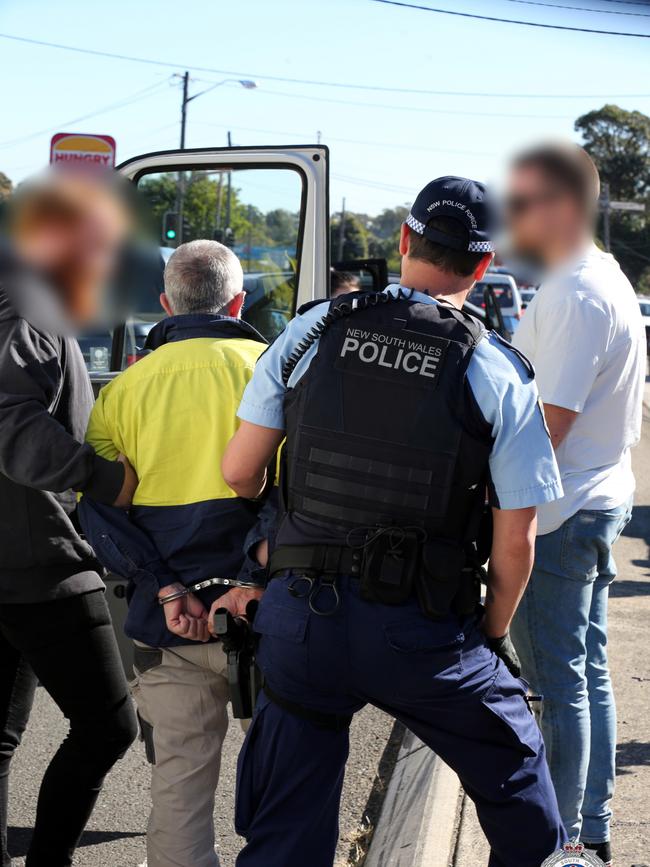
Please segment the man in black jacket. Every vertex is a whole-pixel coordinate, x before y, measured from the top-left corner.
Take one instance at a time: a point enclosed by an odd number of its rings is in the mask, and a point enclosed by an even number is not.
[[[76,491],[87,492],[100,502],[128,507],[138,479],[126,461],[106,461],[83,441],[93,398],[89,377],[73,331],[91,317],[127,224],[125,208],[103,179],[65,174],[25,187],[12,209],[11,242],[0,249],[0,858],[2,867],[12,864],[7,849],[8,766],[27,723],[38,681],[44,686],[70,722],[70,732],[49,765],[40,790],[35,827],[26,863],[30,867],[67,867],[99,793],[105,775],[135,738],[135,721],[94,554],[75,528]]]

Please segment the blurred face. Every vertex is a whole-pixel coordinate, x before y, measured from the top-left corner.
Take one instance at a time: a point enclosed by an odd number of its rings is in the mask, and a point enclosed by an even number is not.
[[[69,318],[78,325],[86,324],[96,316],[102,293],[113,270],[128,227],[126,208],[107,187],[89,178],[66,177],[55,179],[52,188],[54,206],[51,213],[33,221],[16,240],[17,247],[24,258],[41,271],[57,290]]]
[[[544,261],[563,239],[573,239],[586,224],[585,218],[573,196],[549,180],[543,172],[533,167],[519,167],[512,170],[509,180],[505,205],[505,217],[514,251],[519,254]]]

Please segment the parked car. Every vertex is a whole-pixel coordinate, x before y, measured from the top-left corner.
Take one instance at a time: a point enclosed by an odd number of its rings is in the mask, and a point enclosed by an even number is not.
[[[499,304],[503,316],[510,316],[520,320],[522,311],[522,300],[514,277],[509,274],[488,272],[483,279],[477,283],[468,298],[469,302],[478,307],[485,307],[484,292],[487,287],[491,288]]]
[[[523,288],[519,287],[519,293],[521,298],[522,310],[525,310],[535,297],[537,290],[532,288]]]
[[[83,334],[78,337],[78,342],[91,377],[95,374],[107,372],[112,369],[111,360],[111,355],[113,348],[113,330]],[[146,354],[145,345],[147,335],[154,325],[156,321],[130,320],[126,324],[124,334],[123,359],[121,367],[127,367],[134,363]]]

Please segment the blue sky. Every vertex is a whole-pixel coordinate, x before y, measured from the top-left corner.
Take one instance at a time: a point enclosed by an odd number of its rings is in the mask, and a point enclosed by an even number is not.
[[[91,56],[0,39],[0,69],[5,85],[0,93],[0,169],[17,181],[46,164],[51,134],[58,131],[110,133],[118,140],[118,161],[145,151],[178,147],[180,86],[173,74],[190,65],[231,71],[260,83],[254,92],[228,83],[194,101],[189,108],[187,146],[223,146],[230,128],[235,145],[313,143],[319,132],[331,149],[332,208],[345,196],[349,209],[371,213],[411,200],[418,188],[436,175],[455,173],[487,180],[495,176],[509,150],[535,137],[572,136],[575,117],[608,101],[650,114],[650,40],[553,31],[458,18],[383,5],[367,0],[137,0],[96,3],[78,0],[0,0],[1,33],[165,61],[169,68]],[[604,10],[597,14],[506,0],[422,0],[427,5],[484,14],[586,27],[650,33],[650,4],[610,2],[606,0],[550,0],[546,2]],[[270,81],[264,75],[396,88],[527,95],[523,97],[406,94]],[[193,71],[192,93],[231,75]],[[77,123],[69,122],[117,103],[124,104]],[[638,16],[604,14],[608,11],[635,12]]]

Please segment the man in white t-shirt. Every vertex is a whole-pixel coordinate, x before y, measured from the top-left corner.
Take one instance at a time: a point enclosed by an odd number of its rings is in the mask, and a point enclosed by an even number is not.
[[[544,698],[540,720],[562,817],[569,837],[578,836],[606,862],[612,861],[609,828],[615,776],[616,716],[607,658],[607,606],[609,586],[617,572],[610,548],[630,518],[634,486],[630,450],[640,439],[646,358],[645,340],[636,294],[615,260],[593,244],[593,228],[599,193],[598,171],[588,154],[576,145],[541,145],[521,155],[512,166],[506,212],[515,249],[538,260],[547,268],[547,276],[521,322],[513,343],[533,362],[540,394],[562,478],[565,497],[538,507],[538,532],[534,570],[512,627],[512,636],[520,656],[524,675]]]

